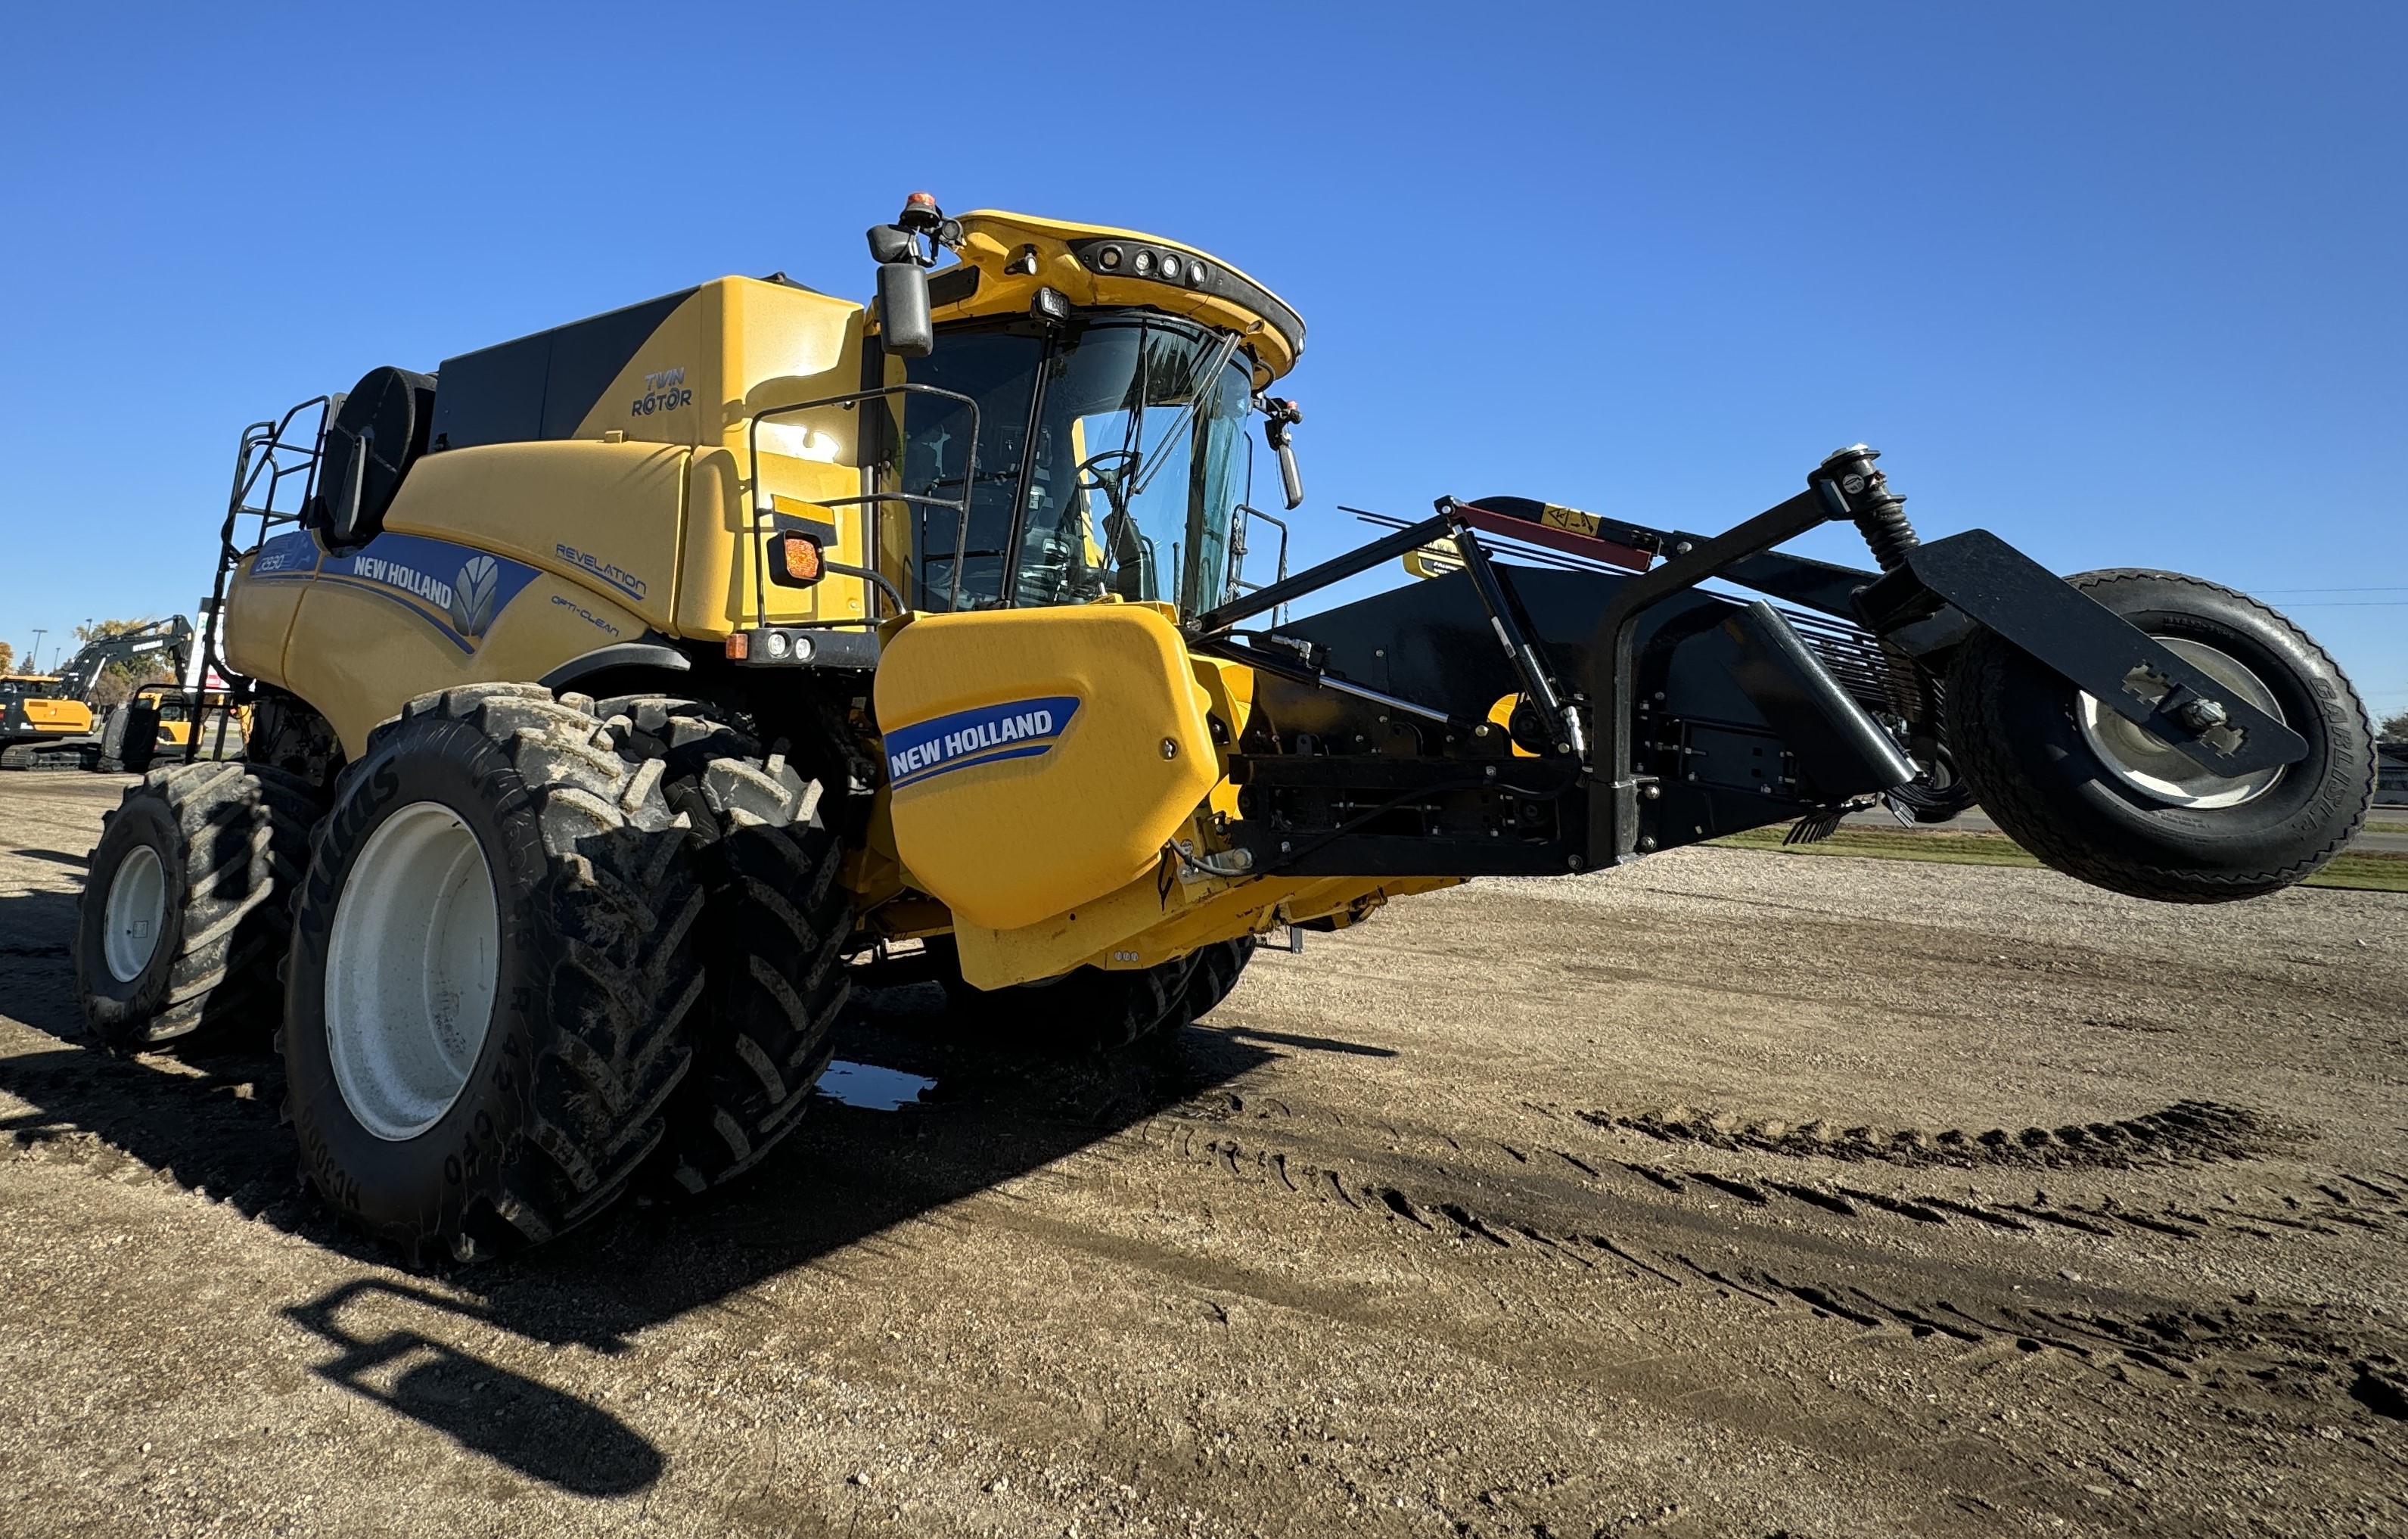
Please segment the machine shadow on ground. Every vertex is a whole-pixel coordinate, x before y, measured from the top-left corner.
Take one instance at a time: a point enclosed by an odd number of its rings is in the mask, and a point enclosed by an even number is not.
[[[548,1345],[621,1353],[637,1333],[1053,1162],[1249,1072],[1275,1056],[1248,1034],[1204,1026],[1117,1055],[1039,1059],[954,1038],[939,988],[860,991],[838,1034],[837,1057],[934,1079],[921,1101],[885,1112],[819,1100],[786,1144],[739,1185],[703,1202],[625,1201],[584,1229],[524,1257],[452,1270],[427,1288],[387,1274],[357,1277],[282,1313],[336,1349],[316,1373],[527,1475],[572,1493],[607,1497],[644,1489],[660,1476],[665,1456],[610,1413],[443,1342],[438,1323],[462,1317]],[[110,1057],[86,1037],[75,1004],[68,953],[73,897],[39,892],[0,901],[0,978],[12,1017],[57,1040],[57,1047],[0,1057],[0,1088],[33,1108],[0,1122],[18,1150],[97,1139],[178,1185],[365,1266],[397,1267],[394,1253],[346,1230],[297,1183],[294,1143],[278,1113],[284,1094],[280,1060],[262,1053]],[[370,1294],[425,1316],[427,1327],[363,1334],[342,1313]],[[1355,1045],[1315,1039],[1306,1045],[1345,1052]]]

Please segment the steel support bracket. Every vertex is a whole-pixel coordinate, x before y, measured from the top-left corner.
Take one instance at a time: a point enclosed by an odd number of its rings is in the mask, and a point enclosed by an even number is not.
[[[1951,609],[2010,642],[2126,720],[2155,735],[2214,775],[2241,776],[2300,760],[2310,749],[2301,735],[2236,695],[2153,638],[1987,531],[1975,529],[1916,546],[1905,554],[1903,567],[1884,576],[1857,595],[1857,613],[1868,627],[1915,653],[1918,628],[1944,637],[1963,627],[1923,626]],[[2202,728],[2178,715],[2202,700],[2222,706],[2221,720]]]

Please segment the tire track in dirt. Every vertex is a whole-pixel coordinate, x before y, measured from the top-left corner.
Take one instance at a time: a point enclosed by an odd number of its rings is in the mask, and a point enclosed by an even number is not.
[[[1631,1131],[1670,1144],[1693,1143],[1723,1149],[1919,1166],[2122,1169],[2252,1158],[2289,1149],[2308,1141],[2304,1131],[2283,1129],[2247,1110],[2203,1100],[2183,1100],[2159,1112],[2112,1121],[2008,1130],[1840,1128],[1824,1119],[1798,1126],[1776,1120],[1743,1121],[1733,1115],[1676,1107],[1631,1115],[1583,1109],[1574,1115],[1596,1128]]]
[[[2302,1314],[2260,1305],[2252,1294],[2209,1309],[2165,1304],[2119,1312],[2044,1305],[1969,1275],[1965,1289],[1926,1298],[1811,1274],[1809,1259],[1775,1260],[1768,1252],[1787,1247],[1778,1233],[1756,1237],[1742,1260],[1702,1260],[1684,1249],[1589,1224],[1518,1211],[1484,1180],[1485,1200],[1437,1193],[1422,1179],[1374,1176],[1258,1142],[1260,1129],[1232,1128],[1230,1111],[1217,1107],[1159,1117],[1150,1129],[1156,1145],[1191,1166],[1281,1194],[1349,1208],[1361,1221],[1387,1224],[1458,1259],[1540,1260],[1669,1288],[1708,1288],[1860,1330],[1899,1330],[1910,1337],[2065,1354],[2093,1370],[2127,1377],[2137,1368],[2163,1381],[2223,1391],[2258,1388],[2327,1402],[2350,1399],[2380,1415],[2408,1419],[2408,1336],[2339,1305]],[[1925,1193],[1888,1195],[1844,1184],[1736,1177],[1691,1168],[1590,1158],[1545,1149],[1593,1180],[1617,1169],[1645,1184],[1631,1190],[1641,1202],[1670,1196],[1737,1200],[1742,1212],[1772,1215],[1785,1202],[1854,1224],[1971,1225],[2012,1244],[2061,1228],[2095,1238],[2132,1235],[2190,1244],[2221,1230],[2263,1237],[2262,1222],[2339,1237],[2341,1223],[2395,1243],[2408,1235],[2408,1181],[2391,1185],[2342,1172],[2304,1183],[2315,1196],[2276,1194],[2299,1217],[2262,1214],[2236,1206],[2137,1212],[2110,1193],[2088,1202],[1986,1202]],[[2201,1126],[2230,1126],[2230,1118],[2194,1117]],[[1499,1144],[1520,1165],[1529,1154]]]

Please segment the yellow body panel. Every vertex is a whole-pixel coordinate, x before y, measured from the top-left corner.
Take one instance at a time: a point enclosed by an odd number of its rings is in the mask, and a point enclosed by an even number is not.
[[[71,736],[87,733],[92,729],[93,718],[89,706],[80,701],[68,699],[31,698],[19,702],[28,726],[36,731],[46,735]]]
[[[1268,878],[1248,881],[1179,879],[1165,892],[1163,883],[1151,871],[1112,893],[1026,926],[1006,929],[956,921],[953,931],[964,978],[975,986],[992,989],[1054,977],[1082,965],[1115,971],[1154,967],[1210,943],[1265,932],[1280,924],[1335,916],[1342,926],[1398,897],[1456,885],[1457,878]]]
[[[1132,604],[933,615],[903,627],[887,647],[876,677],[876,699],[893,787],[891,815],[897,855],[921,885],[969,922],[1006,930],[1035,923],[1115,891],[1162,865],[1165,844],[1189,819],[1221,776],[1206,717],[1211,700],[1196,682],[1176,627],[1153,608]]]
[[[1253,711],[1254,670],[1240,662],[1213,656],[1191,654],[1190,663],[1196,678],[1210,701],[1210,714],[1221,723],[1216,783],[1211,794],[1210,810],[1232,820],[1239,816],[1238,787],[1226,778],[1228,755],[1245,734]]]
[[[806,504],[859,496],[858,412],[838,408],[774,416],[760,425],[756,466],[752,423],[756,412],[858,390],[864,311],[858,304],[787,284],[731,277],[706,282],[674,310],[636,352],[577,428],[577,439],[598,439],[616,432],[626,439],[684,444],[696,450],[685,518],[660,530],[678,546],[676,588],[663,588],[659,604],[635,606],[667,634],[716,640],[757,616],[756,598],[766,597],[767,620],[781,623],[860,616],[865,603],[862,581],[838,575],[804,591],[756,583],[745,536],[759,492]],[[865,564],[868,514],[857,504],[833,509],[797,505],[796,515],[838,526],[830,556],[850,565]]]
[[[766,520],[752,547],[746,542],[751,515],[742,450],[710,450],[696,455],[690,482],[689,517],[684,537],[684,570],[672,635],[713,641],[759,618],[777,624],[863,617],[866,583],[834,574],[810,588],[781,587],[760,576],[754,561],[767,559],[753,547],[766,547],[773,529]],[[763,454],[762,478],[788,511],[810,521],[834,524],[838,537],[824,552],[829,559],[853,566],[867,566],[867,517],[859,507],[831,510],[810,505],[820,500],[858,496],[861,473],[854,468]]]
[[[383,522],[387,532],[424,535],[513,557],[560,577],[638,617],[645,625],[665,628],[671,624],[678,589],[678,563],[689,449],[638,441],[606,442],[571,439],[473,447],[423,456],[411,468]]]
[[[284,662],[287,640],[304,589],[302,583],[250,581],[259,553],[243,557],[231,574],[225,599],[226,616],[222,643],[227,663],[236,672],[271,685],[286,687]]]
[[[368,731],[417,696],[466,683],[537,680],[580,654],[618,641],[638,640],[645,628],[640,617],[584,585],[539,571],[494,617],[490,627],[464,650],[436,606],[368,583],[322,578],[307,583],[286,658],[284,685],[323,712],[353,758],[364,751]]]

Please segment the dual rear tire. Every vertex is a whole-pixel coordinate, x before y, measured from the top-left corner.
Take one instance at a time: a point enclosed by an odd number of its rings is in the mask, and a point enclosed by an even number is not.
[[[656,697],[557,700],[537,686],[485,684],[421,699],[372,737],[366,756],[346,772],[295,910],[285,1043],[291,1110],[309,1180],[357,1225],[418,1255],[476,1259],[549,1239],[597,1214],[638,1179],[672,1193],[704,1193],[752,1168],[793,1130],[824,1066],[847,985],[840,952],[852,926],[841,840],[819,815],[820,785],[701,706]]]
[[[294,911],[283,1040],[290,1114],[308,1181],[352,1223],[420,1259],[470,1259],[548,1239],[607,1208],[665,1139],[666,1104],[693,1060],[683,1027],[705,991],[696,935],[704,896],[683,856],[687,822],[666,804],[658,766],[623,751],[602,721],[535,685],[479,685],[418,699],[371,736],[366,755],[343,773]]]

